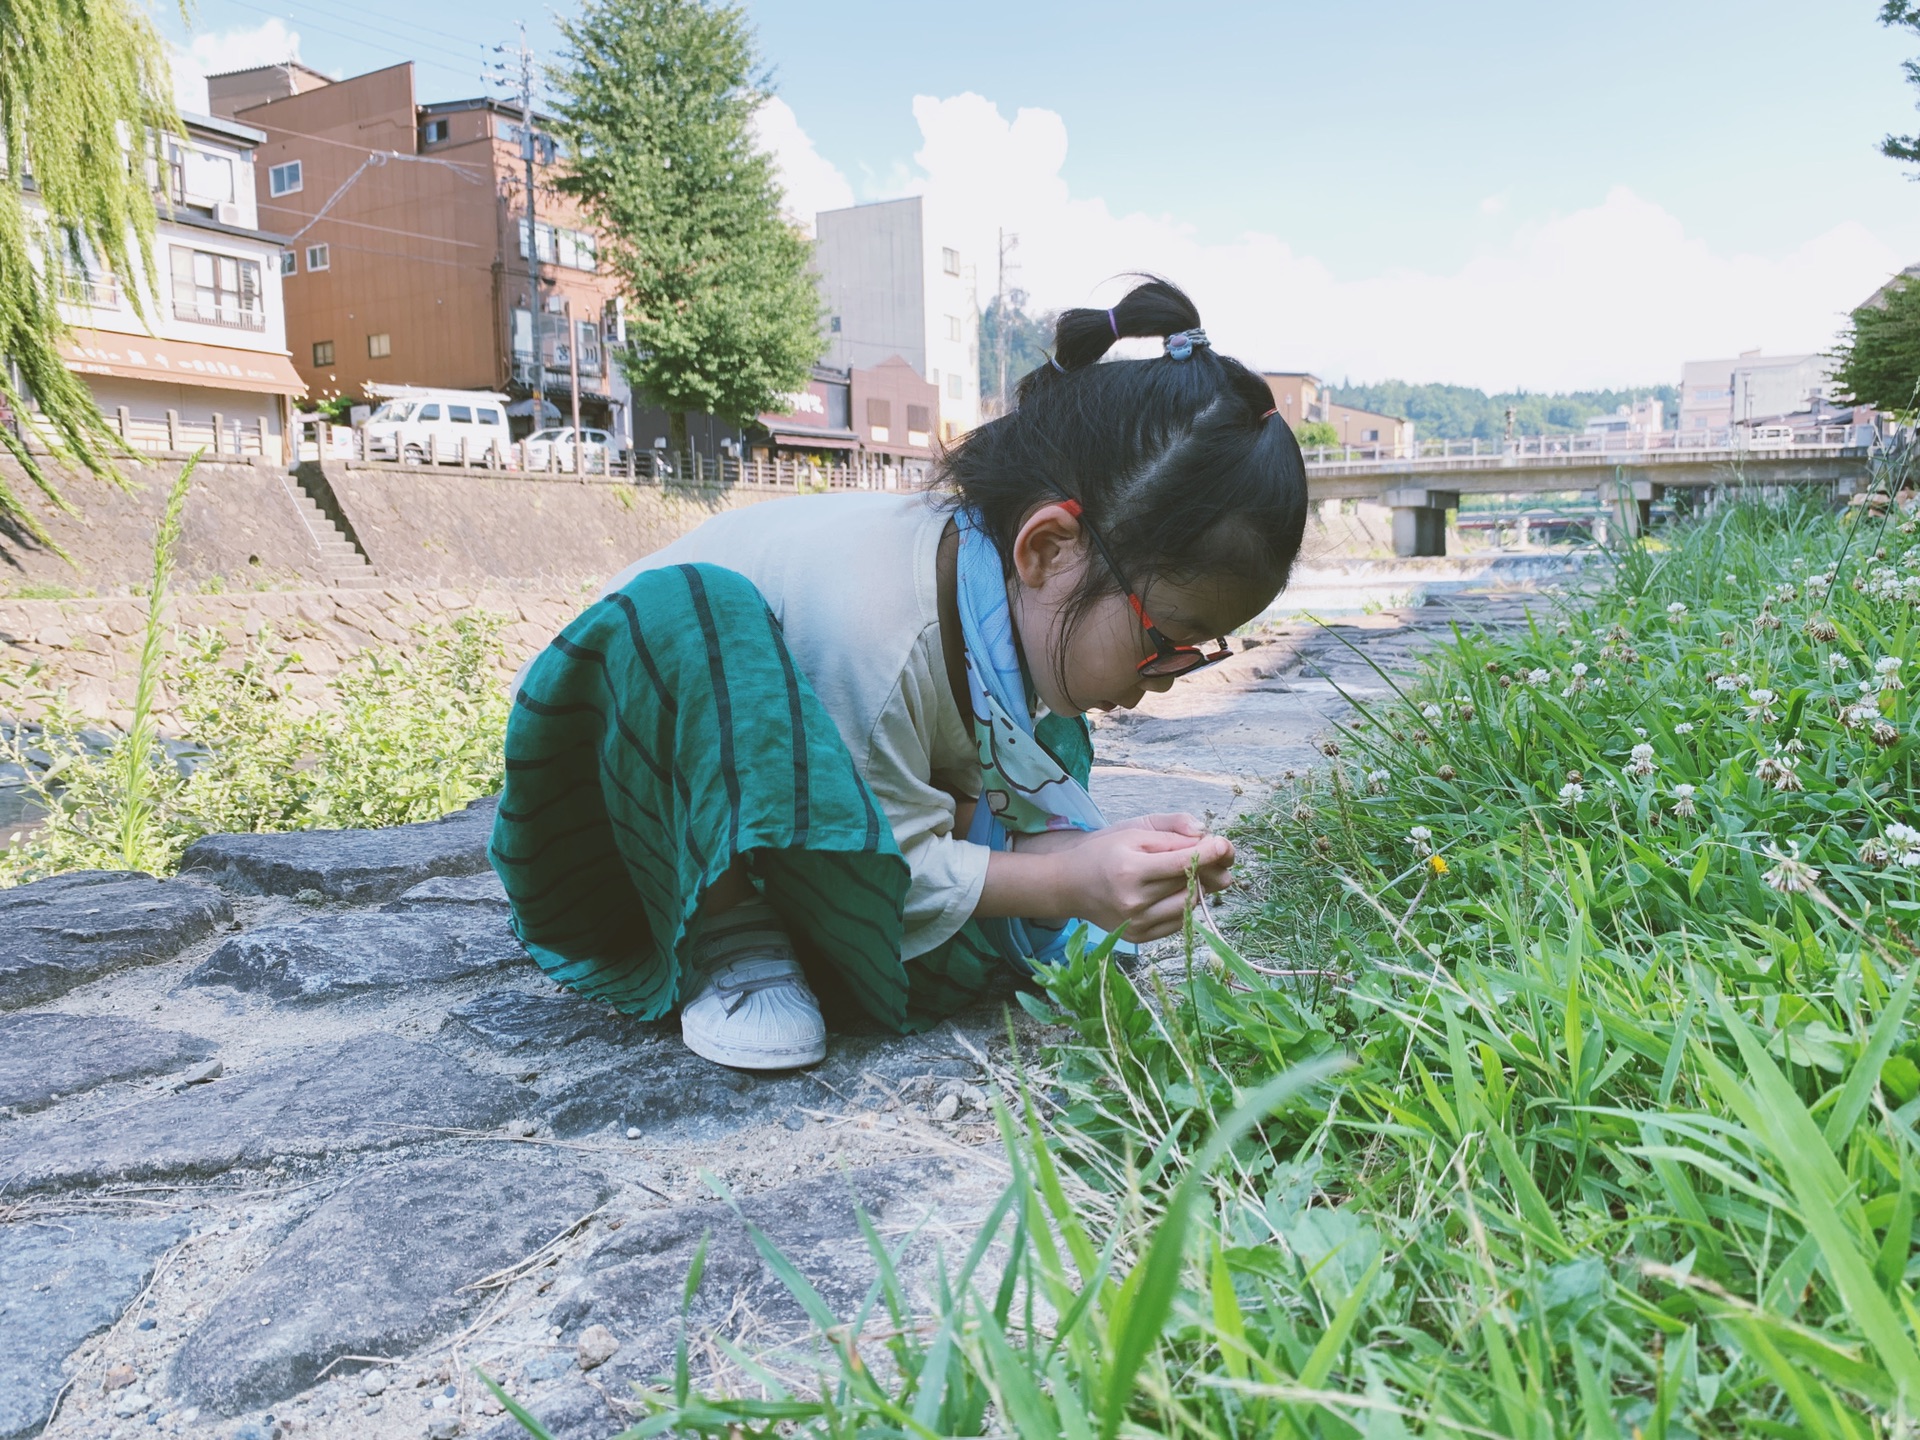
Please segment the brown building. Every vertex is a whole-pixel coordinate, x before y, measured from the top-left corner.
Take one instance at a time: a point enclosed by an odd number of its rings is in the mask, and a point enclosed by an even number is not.
[[[908,361],[896,355],[871,368],[841,368],[816,364],[806,389],[789,396],[785,411],[763,413],[743,440],[751,459],[802,457],[828,461],[858,459],[863,463],[897,467],[914,475],[926,474],[934,461],[940,389],[920,376]]]
[[[628,393],[615,374],[609,341],[621,330],[615,280],[598,261],[598,240],[574,202],[552,190],[556,153],[536,120],[537,295],[529,269],[523,128],[519,111],[487,99],[417,105],[411,63],[337,81],[297,66],[272,66],[211,78],[213,100],[267,135],[254,157],[263,228],[290,237],[281,258],[289,350],[313,397],[364,396],[367,383],[499,391],[513,398],[517,434],[533,427],[534,336],[545,359],[549,421],[570,411],[569,365],[578,364],[583,423],[610,428],[625,440]]]
[[[1415,426],[1411,420],[1339,404],[1329,399],[1329,387],[1318,377],[1306,372],[1267,372],[1263,376],[1274,396],[1275,409],[1294,429],[1306,422],[1331,423],[1342,446],[1388,449],[1395,456],[1414,454]]]

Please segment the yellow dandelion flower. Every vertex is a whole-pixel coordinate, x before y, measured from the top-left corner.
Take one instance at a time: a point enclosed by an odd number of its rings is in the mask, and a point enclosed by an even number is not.
[[[1446,860],[1443,856],[1436,854],[1428,857],[1428,864],[1433,874],[1437,876],[1447,874],[1449,868]]]

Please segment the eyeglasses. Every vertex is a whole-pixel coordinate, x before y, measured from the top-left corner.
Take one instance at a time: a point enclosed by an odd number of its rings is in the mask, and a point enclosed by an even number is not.
[[[1126,596],[1156,652],[1136,665],[1137,674],[1150,678],[1176,678],[1226,659],[1233,653],[1225,637],[1217,637],[1213,642],[1217,648],[1209,652],[1197,646],[1173,644],[1155,625],[1145,610],[1137,593],[1132,590],[1096,528],[1085,518],[1081,503],[1071,497],[1062,497],[1061,507],[1078,519]]]

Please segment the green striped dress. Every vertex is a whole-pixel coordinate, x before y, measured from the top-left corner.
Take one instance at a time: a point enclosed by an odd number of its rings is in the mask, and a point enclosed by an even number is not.
[[[735,572],[702,563],[643,572],[581,613],[529,666],[519,683],[505,741],[505,779],[489,853],[511,902],[514,930],[535,960],[557,983],[645,1019],[658,1018],[675,1006],[690,922],[706,889],[744,855],[753,879],[783,920],[814,988],[830,1011],[849,1001],[886,1026],[919,1030],[1018,979],[972,922],[932,952],[901,961],[902,907],[910,876],[886,816],[858,772],[840,734],[789,653],[778,622],[753,584]]]

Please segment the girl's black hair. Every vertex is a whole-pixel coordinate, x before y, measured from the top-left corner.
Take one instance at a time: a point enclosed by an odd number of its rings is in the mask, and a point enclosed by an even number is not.
[[[1273,392],[1257,374],[1201,341],[1187,356],[1099,363],[1119,338],[1175,336],[1201,327],[1191,299],[1167,280],[1147,279],[1110,310],[1068,309],[1055,322],[1055,359],[1019,381],[1016,409],[967,433],[941,459],[936,480],[979,514],[1011,576],[1013,543],[1027,516],[1038,506],[1065,496],[1079,501],[1086,519],[1099,533],[1128,584],[1138,589],[1160,578],[1182,583],[1205,577],[1231,577],[1276,595],[1283,589],[1303,536],[1308,501],[1304,462],[1295,437],[1274,410]],[[1113,574],[1096,556],[1062,618],[1069,632],[1094,601],[1119,589]]]

